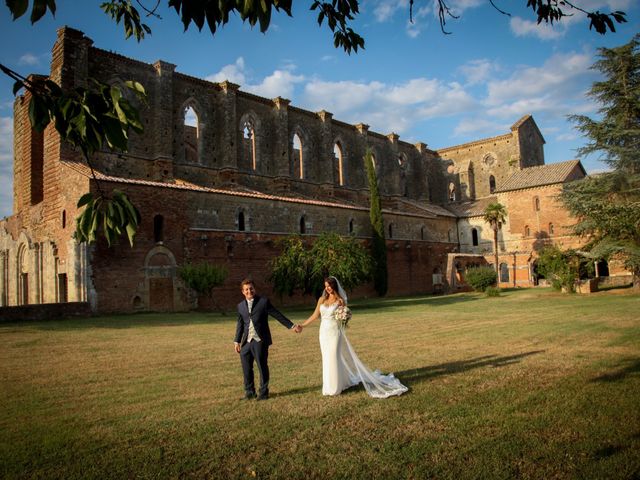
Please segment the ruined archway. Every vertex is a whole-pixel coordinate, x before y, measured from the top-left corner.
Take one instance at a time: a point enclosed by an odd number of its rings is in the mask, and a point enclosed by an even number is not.
[[[176,271],[176,262],[173,253],[167,248],[163,246],[157,246],[149,251],[145,259],[144,271],[145,273],[145,282],[147,293],[147,309],[154,311],[172,311],[175,309],[176,297],[177,292],[175,279]],[[131,300],[133,308],[139,308],[140,300],[136,294]]]

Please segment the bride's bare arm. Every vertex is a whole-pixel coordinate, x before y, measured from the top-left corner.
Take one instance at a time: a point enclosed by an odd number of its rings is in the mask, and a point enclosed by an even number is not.
[[[321,296],[318,300],[316,308],[312,315],[304,322],[300,326],[305,327],[309,324],[316,320],[320,315],[320,306],[322,303],[322,298]]]

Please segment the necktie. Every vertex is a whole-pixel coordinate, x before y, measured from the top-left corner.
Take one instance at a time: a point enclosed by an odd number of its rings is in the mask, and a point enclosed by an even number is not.
[[[249,326],[248,342],[249,342],[253,340],[260,342],[261,340],[256,331],[255,328],[252,317],[251,313],[252,311],[253,300],[248,300],[247,302],[250,319]]]

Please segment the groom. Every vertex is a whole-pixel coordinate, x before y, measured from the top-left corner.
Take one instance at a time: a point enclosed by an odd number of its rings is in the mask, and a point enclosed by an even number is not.
[[[245,399],[251,399],[256,397],[254,379],[253,362],[257,364],[261,380],[258,400],[264,400],[268,398],[269,386],[268,349],[272,342],[268,321],[269,314],[275,318],[287,328],[299,333],[303,330],[299,325],[295,325],[272,305],[268,298],[256,295],[253,281],[247,278],[242,281],[241,290],[246,300],[239,303],[237,307],[238,312],[237,325],[234,343],[235,351],[240,354],[244,377]]]

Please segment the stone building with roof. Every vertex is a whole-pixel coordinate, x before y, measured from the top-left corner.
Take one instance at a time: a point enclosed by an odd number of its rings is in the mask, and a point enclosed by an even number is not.
[[[95,312],[163,310],[185,310],[195,305],[193,296],[182,283],[176,269],[188,262],[206,261],[227,267],[229,278],[213,295],[221,305],[237,303],[239,281],[250,273],[261,291],[270,294],[269,261],[279,253],[278,240],[295,232],[310,241],[324,231],[354,236],[366,244],[370,238],[368,185],[362,158],[368,149],[372,151],[381,192],[388,252],[390,295],[423,294],[457,288],[455,270],[484,257],[492,258],[489,232],[480,217],[486,203],[497,200],[506,205],[510,216],[501,234],[500,258],[510,275],[503,285],[530,286],[536,241],[576,242],[564,229],[571,222],[553,197],[563,183],[586,175],[579,161],[544,166],[543,138],[531,115],[518,120],[507,134],[436,151],[421,143],[402,142],[396,133],[383,134],[371,131],[367,125],[341,122],[325,111],[313,112],[297,108],[281,97],[268,99],[247,93],[231,82],[210,82],[176,72],[176,66],[160,61],[150,65],[97,48],[82,32],[63,26],[53,47],[50,78],[67,90],[85,84],[91,76],[116,85],[132,78],[145,86],[149,101],[139,106],[146,133],[131,135],[129,152],[100,151],[92,158],[95,178],[79,153],[62,141],[51,125],[41,135],[31,129],[28,116],[29,92],[16,99],[14,106],[14,215],[0,221],[0,306],[73,302],[88,303]],[[124,190],[143,215],[133,249],[124,239],[110,249],[101,239],[92,246],[77,243],[73,236],[79,196],[99,188]],[[354,291],[355,296],[374,295],[371,284]],[[305,297],[281,298],[281,303],[309,303]]]
[[[504,287],[528,287],[536,284],[537,273],[535,267],[536,253],[546,245],[553,243],[563,248],[578,248],[584,242],[569,231],[573,221],[558,199],[563,184],[585,177],[586,173],[578,159],[565,162],[528,167],[515,172],[494,189],[493,193],[484,197],[459,203],[450,207],[457,214],[460,253],[482,255],[489,263],[493,263],[493,231],[483,219],[485,208],[492,203],[499,203],[505,206],[508,213],[506,221],[499,233],[499,275],[500,285]]]

